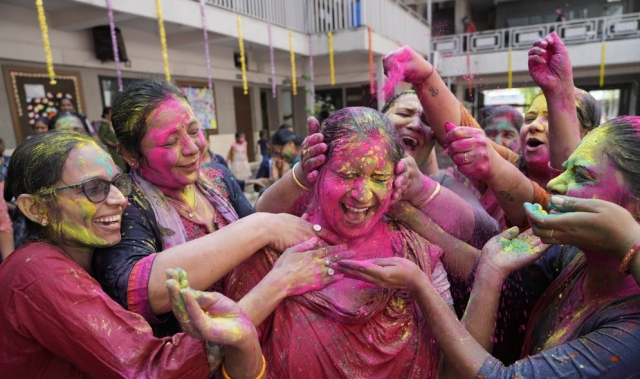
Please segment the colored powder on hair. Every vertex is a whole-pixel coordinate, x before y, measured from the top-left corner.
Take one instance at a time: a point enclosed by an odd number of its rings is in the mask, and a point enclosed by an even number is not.
[[[403,52],[395,56],[387,74],[387,79],[382,89],[384,92],[385,100],[390,98],[394,94],[394,90],[396,85],[403,81],[406,66],[407,62],[411,59],[411,55],[409,51],[405,49]]]

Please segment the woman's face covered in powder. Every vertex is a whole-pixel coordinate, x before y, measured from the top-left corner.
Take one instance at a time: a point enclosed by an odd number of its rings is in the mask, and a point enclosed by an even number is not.
[[[348,140],[342,140],[338,146],[334,149],[323,171],[317,194],[323,218],[332,231],[347,239],[366,236],[387,210],[389,206],[393,187],[394,171],[394,165],[390,157],[388,145],[382,137],[366,138],[356,137]]]
[[[537,96],[524,116],[524,123],[520,130],[520,144],[524,161],[529,166],[535,166],[547,169],[549,163],[548,118],[548,113],[546,100],[544,96]]]
[[[412,156],[416,161],[418,167],[422,167],[428,160],[433,144],[433,138],[421,105],[416,94],[408,93],[397,98],[393,105],[389,108],[385,114],[394,124],[405,148],[406,153]]]
[[[141,152],[144,158],[140,160],[140,172],[143,178],[159,187],[179,190],[190,184],[195,183],[199,175],[201,157],[206,145],[204,136],[194,115],[189,105],[185,100],[171,95],[157,107],[149,116],[147,122],[147,131],[141,142]]]

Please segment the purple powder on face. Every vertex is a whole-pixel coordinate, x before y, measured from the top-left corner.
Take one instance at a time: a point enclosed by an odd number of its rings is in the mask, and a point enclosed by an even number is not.
[[[397,84],[403,81],[404,75],[405,70],[407,62],[411,59],[411,55],[409,51],[405,49],[399,54],[395,56],[390,68],[387,73],[387,79],[382,89],[384,92],[385,100],[389,99],[394,93],[394,89]]]

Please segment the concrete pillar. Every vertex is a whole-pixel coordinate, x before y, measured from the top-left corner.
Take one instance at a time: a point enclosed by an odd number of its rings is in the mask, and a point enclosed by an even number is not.
[[[377,105],[378,111],[381,111],[385,103],[385,99],[384,92],[382,89],[384,85],[385,79],[384,71],[382,63],[382,57],[374,54],[375,73],[376,77],[375,77],[377,89],[376,93],[377,99]]]

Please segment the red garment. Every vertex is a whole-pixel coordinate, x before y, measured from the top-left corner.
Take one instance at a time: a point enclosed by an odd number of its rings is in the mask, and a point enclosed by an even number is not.
[[[180,377],[197,378],[208,378],[210,371],[203,342],[183,333],[160,339],[154,337],[150,326],[141,316],[125,310],[102,291],[100,286],[89,274],[57,248],[44,242],[36,242],[27,245],[16,251],[0,266],[0,308],[3,312],[0,318],[0,378],[145,378],[149,377],[176,378]]]
[[[262,349],[267,362],[267,378],[287,379],[293,378],[436,378],[440,355],[437,345],[417,305],[406,290],[376,288],[372,293],[368,292],[365,299],[354,300],[354,304],[342,304],[332,296],[328,295],[330,288],[287,298],[283,301],[259,328]],[[406,228],[400,227],[390,233],[393,254],[416,262],[430,277],[442,252],[440,248],[431,244]],[[227,285],[229,297],[237,301],[253,288],[272,268],[277,256],[273,251],[268,250],[254,255],[234,270]]]

